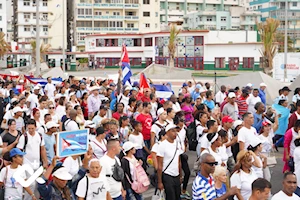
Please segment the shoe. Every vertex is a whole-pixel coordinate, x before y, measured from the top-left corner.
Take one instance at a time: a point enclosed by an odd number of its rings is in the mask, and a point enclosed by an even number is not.
[[[278,146],[277,148],[276,144],[273,145],[276,151],[279,152],[278,150]]]
[[[188,191],[187,191],[179,196],[181,197],[179,198],[184,199],[189,199],[187,200],[191,199],[191,197]]]

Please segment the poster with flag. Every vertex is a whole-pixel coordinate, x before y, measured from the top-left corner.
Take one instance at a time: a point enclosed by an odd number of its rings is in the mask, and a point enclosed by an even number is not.
[[[130,66],[130,61],[128,56],[128,52],[125,44],[122,45],[121,63],[121,64],[123,80],[123,84],[124,86],[127,82],[128,83],[131,85],[130,77],[131,79],[132,74]]]
[[[81,130],[60,132],[57,133],[57,144],[56,155],[60,157],[66,157],[76,155],[80,155],[85,153],[88,151],[89,133],[89,129],[83,129],[85,130]]]

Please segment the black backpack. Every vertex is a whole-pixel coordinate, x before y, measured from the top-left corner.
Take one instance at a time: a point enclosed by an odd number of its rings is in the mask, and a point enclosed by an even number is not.
[[[28,141],[28,136],[26,132],[22,135],[24,135],[24,141],[23,152],[26,152],[26,148]],[[42,135],[41,134],[37,132],[39,134],[41,141],[42,144]]]
[[[67,119],[62,123],[62,131],[66,131],[66,130],[65,126],[72,121],[76,122],[76,123],[78,127],[79,128],[80,128],[78,123],[75,121],[69,118],[65,118]]]
[[[154,124],[158,126],[161,130],[159,131],[158,136],[160,136],[165,135],[166,131],[165,132],[166,126],[170,123],[166,122],[168,123],[164,126],[161,125],[155,122]],[[155,134],[155,138],[157,139],[158,142],[160,138],[157,138]]]
[[[186,131],[186,135],[188,139],[189,149],[191,151],[196,151],[197,145],[198,145],[197,134],[197,129],[196,131],[197,127],[201,124],[196,125],[195,121],[193,122],[188,126]],[[201,136],[202,135],[198,136],[201,137]]]

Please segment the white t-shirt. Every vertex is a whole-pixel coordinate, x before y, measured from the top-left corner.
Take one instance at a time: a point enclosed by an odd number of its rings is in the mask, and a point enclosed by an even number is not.
[[[175,112],[176,113],[182,110],[181,109],[181,108],[179,103],[177,102],[175,102],[175,105],[173,102],[172,108]]]
[[[1,170],[0,178],[0,182],[5,182],[5,199],[14,200],[18,200],[22,199],[23,193],[23,188],[18,181],[17,183],[16,181],[13,177],[13,174],[18,170],[20,166],[19,165],[16,169],[12,169],[10,164],[9,166],[5,167]],[[25,180],[26,178],[26,177],[25,173],[21,175]],[[6,175],[6,169],[8,169],[7,176]]]
[[[37,108],[39,104],[38,100],[38,96],[33,93],[29,95],[27,99],[27,102],[30,102],[30,110],[34,109],[32,108]]]
[[[64,122],[66,131],[72,131],[79,130],[78,124],[73,120],[69,119]]]
[[[215,100],[217,104],[218,103],[221,105],[226,97],[226,93],[225,92],[223,93],[220,91],[219,90],[215,96]]]
[[[258,139],[258,137],[256,129],[253,127],[252,127],[249,129],[245,127],[242,127],[238,132],[238,142],[244,142],[245,146],[244,144],[244,150],[248,150],[247,149],[249,145],[252,140]]]
[[[114,166],[116,162],[117,161],[120,166],[121,164],[119,158],[115,157],[116,158],[111,158],[105,154],[100,160],[100,162],[102,166],[101,175],[103,176],[110,175],[110,177],[106,177],[109,185],[109,191],[112,198],[116,198],[120,196],[121,195],[122,183],[123,182],[118,182],[112,177]]]
[[[136,135],[130,134],[128,138],[128,141],[130,141],[134,144],[136,145],[135,149],[143,149],[145,145],[142,133],[139,133],[139,135]]]
[[[16,118],[18,119],[14,118],[16,122],[16,129],[21,132],[22,132],[22,128],[25,127],[24,119],[21,117]]]
[[[261,167],[259,168],[253,165],[252,167],[258,178],[264,178],[263,175],[263,163],[260,157],[258,156],[256,156],[258,160]]]
[[[80,180],[76,191],[76,196],[83,198],[84,198],[87,200],[106,200],[106,195],[110,188],[106,178],[105,176],[99,176],[98,178],[94,178],[90,176],[88,176],[88,184],[89,182],[87,196],[85,197],[87,185],[87,178],[85,177]]]
[[[255,108],[254,107],[257,102],[261,102],[261,98],[259,96],[255,97],[252,95],[251,95],[246,99],[246,103],[248,104],[248,112],[251,112],[252,114],[256,112]]]
[[[300,200],[300,199],[299,195],[298,197],[294,192],[292,196],[290,196],[286,195],[282,190],[280,191],[273,196],[271,200]]]
[[[127,97],[122,94],[120,94],[119,96],[118,94],[117,101],[118,102],[125,104],[124,105],[123,113],[126,113],[126,109],[129,102],[129,97]]]
[[[208,141],[207,136],[209,133],[204,133],[200,139],[201,147],[202,148],[206,149],[210,146],[210,142]]]
[[[151,151],[152,152],[156,153],[157,154],[159,149],[159,145],[161,142],[160,141],[156,143],[152,146]]]
[[[99,159],[106,153],[107,149],[106,145],[107,143],[107,141],[105,139],[101,141],[101,144],[97,139],[93,139],[91,143],[90,141],[90,145],[93,150],[94,156],[98,159]]]
[[[66,116],[66,110],[65,106],[58,105],[56,108],[56,113],[58,117],[58,118],[60,121],[65,114]]]
[[[299,188],[300,186],[300,147],[296,147],[294,151],[293,158],[294,158],[295,168],[295,172],[297,179],[297,184]]]
[[[151,108],[150,113],[153,119],[156,119],[157,117],[157,110],[158,106],[157,102],[152,103],[154,102],[150,102],[151,106]]]
[[[252,182],[258,178],[256,174],[252,169],[249,174],[244,172],[243,170],[240,170],[239,174],[237,171],[231,176],[230,181],[231,187],[232,187],[236,186],[239,190],[240,189],[241,194],[244,199],[248,199],[251,196],[252,190],[251,188]],[[234,195],[234,200],[238,200],[239,199],[235,196]]]
[[[186,131],[185,127],[186,129],[185,125],[178,133],[176,139],[178,143],[179,146],[178,147],[182,150],[180,151],[185,152],[185,143],[186,135]]]
[[[46,95],[50,98],[54,97],[54,91],[56,90],[55,86],[51,83],[47,83],[44,89],[44,91],[48,91],[46,93]]]
[[[161,131],[161,127],[163,127],[165,128],[167,126],[167,122],[164,122],[164,124],[162,124],[158,121],[156,121],[151,127],[151,134],[152,132],[155,133],[155,143],[158,142],[159,138],[159,132]],[[160,128],[159,125],[161,126]]]
[[[162,171],[165,171],[164,173],[169,175],[172,176],[178,176],[179,174],[178,164],[179,160],[179,156],[183,153],[178,147],[178,145],[176,141],[175,141],[172,143],[171,144],[168,140],[164,140],[159,144],[159,148],[156,156],[163,157],[163,167]],[[165,169],[167,166],[168,164],[169,166],[166,170]],[[175,151],[177,152],[174,158]],[[173,157],[174,157],[173,161],[172,162],[171,161]],[[172,163],[170,165],[169,164],[170,162]],[[176,151],[176,148],[178,150]]]
[[[198,120],[195,120],[196,124],[196,134],[197,132],[196,138],[199,144],[200,142],[201,144],[201,139],[203,135],[203,130],[207,129],[207,127],[202,126]]]
[[[62,166],[64,166],[72,176],[76,175],[78,173],[79,169],[82,164],[81,160],[80,159],[80,158],[75,159],[75,160],[70,156],[66,158],[63,163]]]
[[[218,162],[218,165],[221,165],[222,163],[222,157],[218,149],[217,152],[215,152],[210,148],[212,147],[208,147],[208,148],[202,151],[200,155],[201,156],[206,153],[210,154],[214,157],[216,162]],[[225,164],[228,162],[224,162]]]
[[[295,131],[293,127],[292,130],[292,139],[290,145],[290,155],[291,157],[294,153],[294,151],[296,147],[294,142],[297,137],[298,137],[298,133],[296,132]]]
[[[41,140],[41,137],[39,133],[35,132],[34,136],[30,135],[27,131],[27,143],[25,151],[26,153],[24,156],[23,164],[28,164],[34,169],[38,169],[40,165],[40,147],[45,145],[44,139]],[[22,149],[24,148],[25,140],[25,139],[24,135],[22,135],[19,140],[18,145],[17,143],[17,148]]]
[[[48,114],[48,109],[42,109],[38,108],[40,112],[40,121],[43,125],[44,121],[44,118],[45,114]]]
[[[272,148],[272,143],[273,145],[272,139],[269,137],[265,137],[265,136],[261,134],[257,137],[262,141],[262,152],[264,155],[268,155],[270,152]]]

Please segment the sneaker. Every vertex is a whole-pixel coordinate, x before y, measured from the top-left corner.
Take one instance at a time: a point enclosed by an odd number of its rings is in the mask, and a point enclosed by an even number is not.
[[[182,199],[191,199],[191,197],[188,191],[186,191],[186,192],[181,194],[180,197]]]

